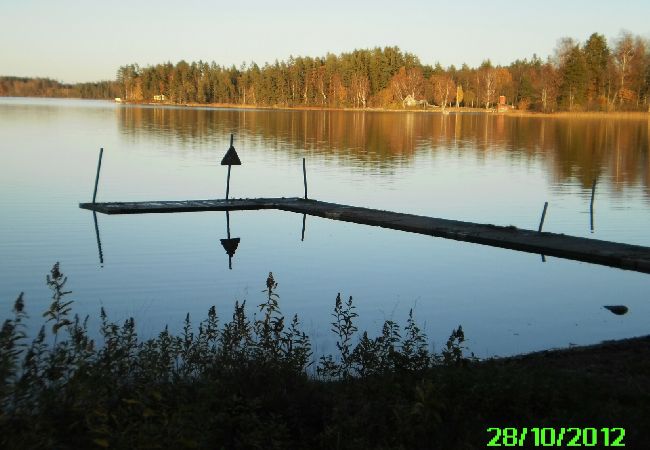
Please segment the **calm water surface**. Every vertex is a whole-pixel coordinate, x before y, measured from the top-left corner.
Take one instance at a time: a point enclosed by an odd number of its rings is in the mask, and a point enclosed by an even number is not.
[[[302,195],[302,158],[306,156],[310,196],[319,200],[448,218],[536,229],[544,202],[550,202],[544,230],[650,246],[650,196],[649,119],[610,119],[524,118],[479,114],[454,115],[362,112],[305,112],[163,108],[117,105],[110,102],[0,98],[0,319],[7,318],[18,292],[25,291],[28,311],[37,323],[50,298],[43,278],[56,260],[68,276],[77,312],[95,317],[102,305],[116,321],[135,316],[141,336],[156,334],[166,323],[178,330],[186,311],[199,320],[213,303],[226,319],[236,299],[260,304],[266,276],[272,270],[279,284],[282,312],[299,314],[318,351],[333,351],[329,317],[337,292],[354,297],[359,313],[359,328],[376,334],[385,318],[404,323],[410,307],[438,349],[455,326],[462,324],[472,350],[479,356],[502,355],[650,333],[650,276],[642,274],[536,255],[309,217],[302,241],[302,215],[276,211],[231,212],[231,235],[241,239],[230,270],[220,239],[227,237],[224,212],[97,217],[102,249],[99,253],[92,213],[78,209],[78,203],[91,199],[99,147],[105,147],[98,201],[155,200],[223,198],[226,170],[219,165],[232,132],[243,165],[232,169],[232,197],[295,196]],[[601,306],[624,303],[630,313],[617,317]],[[596,184],[593,221],[589,209],[594,180]]]

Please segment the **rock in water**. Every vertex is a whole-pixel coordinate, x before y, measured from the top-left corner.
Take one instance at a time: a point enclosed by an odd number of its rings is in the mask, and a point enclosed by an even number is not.
[[[627,313],[629,309],[626,306],[622,305],[605,305],[604,308],[605,308],[613,313],[617,315],[623,315]]]

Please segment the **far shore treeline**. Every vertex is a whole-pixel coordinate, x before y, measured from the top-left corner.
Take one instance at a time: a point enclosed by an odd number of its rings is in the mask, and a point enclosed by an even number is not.
[[[50,79],[9,77],[0,77],[0,96],[28,96],[109,99],[117,98],[129,102],[156,102],[178,104],[212,104],[279,107],[354,108],[426,108],[430,106],[493,109],[501,97],[512,108],[542,112],[571,111],[650,111],[650,40],[622,31],[618,37],[608,43],[603,35],[594,32],[584,43],[570,38],[560,38],[553,55],[544,60],[535,55],[530,59],[517,60],[506,66],[495,66],[487,59],[478,67],[433,66],[422,64],[417,56],[395,47],[356,50],[338,55],[328,54],[324,57],[291,57],[287,60],[261,66],[255,63],[226,67],[214,63],[180,61],[175,65],[170,62],[144,67],[133,64],[122,66],[117,71],[116,80],[92,83],[64,84]]]

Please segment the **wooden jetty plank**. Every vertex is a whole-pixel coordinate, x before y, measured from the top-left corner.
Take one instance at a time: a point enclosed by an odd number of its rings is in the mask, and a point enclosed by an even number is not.
[[[338,220],[428,235],[551,256],[587,262],[641,272],[650,273],[650,248],[646,247],[552,233],[521,229],[511,226],[507,227],[436,218],[349,206],[310,200],[297,199],[293,202],[280,204],[278,209]]]
[[[332,219],[457,240],[587,262],[641,272],[650,273],[650,248],[646,247],[538,231],[436,218],[358,207],[298,198],[257,198],[250,199],[175,201],[148,202],[88,203],[80,204],[81,208],[109,214],[165,213],[170,212],[252,210],[261,209],[275,209]]]
[[[271,198],[258,198],[254,199],[233,199],[227,200],[223,199],[203,200],[171,201],[118,202],[96,203],[80,203],[80,208],[94,211],[106,214],[132,214],[155,213],[193,212],[198,211],[222,211],[245,210],[270,209],[277,209],[277,204],[279,203],[299,199]]]

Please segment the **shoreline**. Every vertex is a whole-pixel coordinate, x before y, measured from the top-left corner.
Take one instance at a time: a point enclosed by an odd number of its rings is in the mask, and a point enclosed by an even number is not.
[[[601,364],[605,367],[617,360],[621,361],[630,358],[638,357],[643,353],[650,355],[650,334],[646,334],[635,337],[605,340],[595,344],[579,345],[564,347],[553,348],[508,356],[497,356],[480,360],[477,364],[485,364],[489,363],[531,365],[553,362],[557,367],[578,368],[580,363]]]
[[[237,104],[229,103],[178,103],[154,101],[115,101],[114,99],[100,98],[29,96],[18,97],[10,96],[0,96],[0,98],[24,98],[76,100],[105,101],[125,105],[136,105],[168,108],[179,108],[251,110],[290,111],[365,112],[408,113],[443,114],[443,110],[439,107],[432,107],[427,109],[415,108],[404,109],[400,108],[371,107],[365,108],[311,106],[294,106]],[[565,111],[547,112],[511,110],[502,112],[498,112],[493,108],[488,109],[467,107],[447,107],[444,112],[451,114],[492,114],[502,116],[520,117],[577,118],[607,118],[630,119],[650,119],[650,111]]]
[[[262,110],[281,111],[317,111],[366,112],[413,113],[443,114],[443,110],[439,107],[433,107],[425,109],[406,108],[408,109],[375,107],[361,108],[339,107],[302,106],[258,105],[223,103],[183,103],[161,102],[131,101],[121,101],[115,103],[127,105],[140,105],[165,107],[220,109]],[[579,118],[613,118],[650,119],[650,112],[636,111],[562,111],[543,113],[545,112],[512,110],[504,112],[498,112],[493,108],[488,109],[482,108],[460,107],[449,107],[444,110],[450,114],[490,114],[519,117]]]

